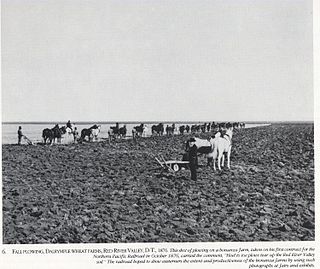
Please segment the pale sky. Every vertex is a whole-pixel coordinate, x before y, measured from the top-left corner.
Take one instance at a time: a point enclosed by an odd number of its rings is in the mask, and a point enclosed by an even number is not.
[[[2,121],[9,121],[128,121],[220,121],[224,120],[243,121],[313,120],[312,0],[298,0],[244,0],[200,0],[156,0],[90,0],[2,0]]]

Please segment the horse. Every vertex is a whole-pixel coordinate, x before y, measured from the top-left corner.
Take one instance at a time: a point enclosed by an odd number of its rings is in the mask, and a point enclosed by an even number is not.
[[[200,126],[200,128],[203,134],[204,132],[205,134],[207,127],[207,123],[204,123],[204,124]]]
[[[120,136],[119,129],[120,129],[119,127],[119,123],[116,123],[116,126],[110,126],[109,130],[108,131],[108,135],[109,141],[110,143],[113,138],[113,140],[119,137]]]
[[[216,132],[218,130],[219,126],[219,125],[214,122],[212,122],[211,127],[211,132]]]
[[[125,137],[127,132],[126,125],[122,126],[124,127],[119,128],[119,134],[121,138],[124,138]]]
[[[58,124],[53,128],[52,127],[53,135],[53,140],[52,140],[54,144],[56,141],[57,138],[57,142],[61,143],[62,132],[61,131]]]
[[[172,124],[172,126],[168,126],[167,124],[166,129],[166,134],[169,135],[174,135],[175,128],[175,124]]]
[[[209,140],[197,138],[195,138],[196,141],[195,142],[196,148],[197,146],[198,153],[203,154],[207,154],[211,152],[212,150],[212,145]]]
[[[231,127],[226,130],[225,134],[215,138],[212,138],[211,142],[213,146],[212,159],[213,157],[213,167],[215,171],[216,169],[215,162],[217,158],[218,160],[218,169],[221,170],[221,165],[223,168],[224,164],[224,153],[227,153],[227,166],[229,170],[230,168],[230,160],[232,144],[231,142],[233,133],[233,127]]]
[[[232,125],[234,129],[239,128],[240,123],[238,122],[233,122]]]
[[[117,138],[119,135],[119,130],[114,127],[110,127],[110,130],[109,128],[108,133],[109,140],[110,142],[112,138],[113,140]]]
[[[207,154],[211,152],[212,150],[212,145],[210,141],[205,139],[201,139],[196,137],[195,140],[194,144],[196,145],[198,153],[203,154]],[[189,149],[189,144],[187,140],[186,147],[186,151],[190,150]]]
[[[65,126],[60,127],[62,128],[56,129],[56,131],[57,137],[54,137],[54,139],[57,138],[57,142],[60,143],[62,142],[63,135],[65,135],[67,131],[67,127]]]
[[[71,126],[72,127],[65,126],[61,128],[63,128],[64,129],[65,127],[65,131],[63,135],[62,134],[63,143],[66,144],[74,143],[75,141],[75,134],[74,130],[76,130],[76,128]]]
[[[42,135],[42,136],[44,140],[44,144],[46,144],[48,138],[50,142],[50,144],[55,143],[56,140],[56,138],[58,143],[62,143],[61,142],[62,135],[66,133],[66,127],[64,126],[60,128],[58,124],[57,124],[51,129],[47,128],[43,130]]]
[[[79,141],[81,142],[85,140],[86,137],[88,137],[88,141],[97,140],[98,134],[100,133],[101,125],[96,125],[96,124],[90,127],[91,128],[86,128],[82,129],[81,134]]]
[[[225,122],[221,122],[218,124],[218,128],[221,129],[226,129],[226,123]]]
[[[138,136],[143,136],[144,131],[145,133],[145,128],[146,128],[144,124],[142,123],[139,125],[132,128],[135,130],[135,134]]]
[[[226,129],[229,129],[233,127],[233,124],[229,122],[227,122],[226,125]]]
[[[186,128],[183,124],[182,126],[179,127],[179,131],[181,135],[185,133],[184,132]]]
[[[192,133],[199,132],[201,127],[200,125],[192,125],[191,127],[191,131]]]
[[[95,125],[97,124],[93,125],[91,128],[90,126],[92,135],[93,138],[93,141],[97,141],[98,139],[98,134],[100,133],[101,129],[101,125]]]
[[[159,123],[158,125],[153,125],[151,129],[152,130],[152,134],[156,134],[160,136],[162,136],[164,131],[163,123]]]
[[[42,133],[42,137],[44,141],[44,144],[46,144],[48,139],[49,139],[49,144],[51,144],[53,139],[53,133],[52,129],[47,128],[43,130]]]
[[[119,127],[119,125],[117,122],[116,126],[111,126],[109,130],[108,131],[109,142],[111,142],[111,140],[113,140],[117,138],[125,138],[127,133],[127,129],[125,124],[123,127]]]

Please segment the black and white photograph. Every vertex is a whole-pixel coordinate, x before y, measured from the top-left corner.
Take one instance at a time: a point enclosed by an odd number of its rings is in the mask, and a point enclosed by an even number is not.
[[[315,193],[313,1],[309,0],[206,0],[202,1],[190,0],[91,0],[1,0],[2,73],[1,106],[2,122],[2,245],[39,245],[145,243],[290,242],[315,242]]]

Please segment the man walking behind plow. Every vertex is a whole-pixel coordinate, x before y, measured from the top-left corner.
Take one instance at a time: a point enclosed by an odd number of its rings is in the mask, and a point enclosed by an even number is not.
[[[21,145],[21,140],[24,135],[23,135],[22,131],[22,127],[20,126],[19,125],[17,133],[18,135],[18,145]]]

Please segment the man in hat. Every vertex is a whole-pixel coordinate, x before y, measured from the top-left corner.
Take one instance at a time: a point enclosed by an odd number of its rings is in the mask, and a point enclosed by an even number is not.
[[[191,180],[197,181],[197,171],[198,161],[197,151],[197,147],[195,144],[196,141],[195,138],[190,138],[189,141],[189,165],[191,173]]]

